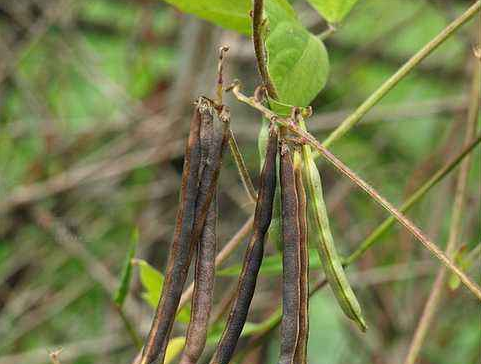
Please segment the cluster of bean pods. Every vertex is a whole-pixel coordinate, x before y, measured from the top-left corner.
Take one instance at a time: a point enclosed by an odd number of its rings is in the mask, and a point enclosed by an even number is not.
[[[219,106],[207,98],[201,97],[197,100],[190,126],[189,136],[186,148],[179,207],[173,241],[170,250],[162,293],[140,361],[140,364],[163,363],[170,335],[194,251],[197,249],[195,271],[195,285],[192,306],[191,320],[189,325],[185,348],[182,359],[182,363],[196,363],[205,346],[208,320],[212,304],[213,295],[216,235],[216,190],[223,154],[229,139],[229,112],[226,106]],[[214,124],[214,115],[223,125],[217,129]]]
[[[279,364],[307,364],[309,279],[308,236],[315,240],[326,277],[343,311],[365,331],[366,327],[359,304],[348,282],[335,248],[324,202],[320,176],[308,146],[290,142],[285,130],[279,130],[275,123],[269,123],[265,154],[255,208],[253,230],[245,255],[241,271],[224,330],[211,358],[210,364],[227,364],[231,362],[248,315],[264,253],[264,245],[273,215],[273,207],[276,194],[277,174],[279,169],[282,262],[283,266],[282,285],[282,310]],[[164,363],[167,346],[190,265],[195,252],[195,271],[190,322],[187,331],[185,346],[180,359],[181,364],[197,364],[205,348],[214,292],[217,214],[216,197],[216,187],[224,151],[232,135],[229,125],[230,117],[227,107],[202,96],[197,100],[186,149],[179,208],[173,242],[170,251],[162,294],[147,340],[141,355],[140,364]],[[292,118],[305,129],[301,114],[295,110]],[[220,120],[222,127],[216,126],[216,120]]]

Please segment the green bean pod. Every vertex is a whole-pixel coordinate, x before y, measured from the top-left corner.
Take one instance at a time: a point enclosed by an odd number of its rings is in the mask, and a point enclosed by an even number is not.
[[[361,331],[365,332],[367,328],[366,323],[362,315],[361,309],[357,299],[348,281],[342,266],[341,261],[336,250],[330,227],[327,211],[323,196],[321,177],[312,157],[310,146],[304,145],[302,151],[304,164],[303,171],[308,196],[310,220],[312,224],[312,232],[318,244],[318,251],[323,268],[327,279],[338,302],[346,315],[351,319],[357,323]]]

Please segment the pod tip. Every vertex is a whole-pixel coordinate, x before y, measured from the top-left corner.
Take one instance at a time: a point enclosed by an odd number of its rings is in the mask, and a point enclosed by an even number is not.
[[[368,327],[363,317],[359,317],[356,321],[361,331],[364,333],[367,331]]]

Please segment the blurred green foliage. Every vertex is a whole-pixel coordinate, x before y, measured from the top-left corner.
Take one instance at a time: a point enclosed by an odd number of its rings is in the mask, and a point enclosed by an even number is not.
[[[70,4],[65,21],[52,22],[43,33],[31,34],[6,1],[0,4],[0,35],[10,53],[0,51],[7,67],[0,72],[0,205],[21,187],[43,182],[67,170],[94,163],[119,135],[128,137],[133,129],[116,130],[119,118],[142,119],[135,105],[147,108],[154,101],[156,111],[170,108],[166,95],[184,71],[182,61],[187,53],[182,46],[182,34],[193,19],[158,1],[135,2],[127,1],[95,0]],[[92,280],[85,262],[72,256],[56,243],[56,235],[39,228],[26,207],[18,206],[2,214],[0,225],[0,338],[0,363],[11,363],[8,356],[42,348],[33,363],[48,363],[45,349],[86,340],[94,340],[121,333],[109,342],[107,351],[93,350],[67,362],[79,364],[128,362],[135,352],[111,308],[111,297],[99,283]],[[460,148],[469,82],[472,36],[480,22],[476,19],[448,41],[382,100],[377,109],[402,106],[405,113],[393,118],[388,111],[362,124],[333,146],[332,151],[396,205]],[[326,86],[312,103],[316,115],[306,122],[320,140],[329,134],[323,117],[337,111],[354,109],[404,62],[470,4],[465,1],[359,0],[335,34],[325,41],[330,61],[330,73]],[[133,168],[119,179],[104,178],[33,202],[54,211],[78,237],[82,245],[119,279],[133,228],[140,221],[152,221],[156,229],[143,248],[145,231],[140,225],[139,255],[163,271],[175,217],[179,175],[169,176],[163,163]],[[311,299],[310,363],[372,363],[376,354],[387,360],[403,357],[432,281],[432,275],[356,287],[372,331],[362,338],[353,333],[328,288]],[[462,288],[445,299],[422,353],[424,363],[477,363],[479,352],[479,307]],[[349,188],[329,215],[339,252],[348,255],[386,214],[364,195]],[[411,217],[443,246],[448,234],[453,182],[452,177],[430,193],[423,202],[409,213]],[[427,254],[397,227],[349,273],[392,264],[409,264],[427,259]],[[227,157],[220,198],[220,245],[235,233],[247,215],[245,195],[235,198],[237,178],[233,163]],[[463,240],[471,250],[480,240],[479,198],[480,150],[474,152],[469,184]],[[227,99],[237,113],[232,127],[240,132],[240,141],[251,173],[257,177],[259,162],[255,142],[261,119]],[[252,54],[226,61],[230,78],[243,77],[248,86],[259,84]],[[341,175],[320,161],[328,201],[342,186]],[[152,309],[142,303],[137,273],[130,293],[142,310],[132,317],[136,327],[151,317]],[[174,186],[150,200],[142,194],[142,188],[171,179]],[[305,26],[311,23],[313,9],[300,0],[292,2]],[[279,287],[279,277],[267,273],[260,278],[260,290]],[[278,332],[269,341],[266,363],[274,363],[278,352]],[[253,303],[263,307],[281,303],[261,291]],[[243,257],[243,247],[223,268],[234,269]],[[225,38],[245,45],[249,40],[225,31]],[[228,291],[229,277],[218,277],[219,292]],[[174,155],[167,165],[178,173],[181,158]],[[437,99],[436,110],[429,112],[421,102]],[[276,249],[269,245],[266,264],[275,260]],[[308,29],[318,33],[325,29],[325,23],[317,22]],[[215,59],[216,43],[205,57]],[[256,310],[251,321],[258,321],[264,316]],[[43,15],[33,15],[32,25]],[[456,99],[460,105],[445,106]],[[94,137],[110,127],[101,138]],[[313,280],[320,271],[312,270]],[[177,125],[186,126],[187,118]]]

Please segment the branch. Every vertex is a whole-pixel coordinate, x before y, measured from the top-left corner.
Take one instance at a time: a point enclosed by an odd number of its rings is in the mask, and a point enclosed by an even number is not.
[[[251,202],[255,203],[257,198],[257,194],[253,184],[245,162],[233,132],[229,126],[229,131],[230,135],[229,140],[229,148],[236,165],[244,187]],[[226,46],[222,46],[219,50],[218,70],[217,74],[216,101],[217,105],[221,106],[223,102],[224,82],[223,84],[224,76],[223,78],[224,58],[225,54],[230,48]]]
[[[256,56],[258,69],[261,76],[263,85],[265,86],[268,94],[271,98],[276,99],[278,98],[277,92],[268,72],[266,52],[264,41],[262,36],[263,30],[263,26],[265,25],[263,16],[264,2],[263,0],[253,0],[253,10],[252,15],[253,27],[252,31],[253,35],[253,41],[255,53]]]
[[[399,211],[403,213],[407,211],[416,203],[434,186],[439,182],[457,166],[466,156],[470,154],[473,149],[481,143],[481,135],[478,135],[455,157],[451,161],[441,168],[427,181],[420,187],[403,203],[399,209]],[[395,223],[396,219],[392,216],[390,216],[370,234],[352,254],[344,261],[344,265],[348,265],[359,259],[367,250],[373,246],[376,241]]]
[[[248,196],[252,203],[255,203],[257,199],[257,194],[245,162],[241,152],[240,151],[239,147],[232,129],[230,131],[230,136],[229,143],[230,151],[235,162],[243,184]]]
[[[61,363],[58,357],[63,350],[61,347],[60,349],[58,349],[49,353],[49,356],[53,364],[61,364]]]
[[[458,267],[431,241],[425,236],[419,228],[399,211],[372,187],[358,176],[341,161],[322,145],[317,139],[307,132],[301,129],[295,121],[289,118],[283,118],[277,115],[265,107],[258,101],[254,98],[247,97],[240,92],[240,84],[237,82],[231,87],[232,91],[239,101],[246,103],[259,111],[268,119],[272,122],[276,122],[285,127],[295,134],[300,137],[301,141],[308,144],[322,154],[324,158],[332,164],[337,169],[370,196],[382,207],[386,210],[414,236],[436,257],[459,278],[476,297],[481,301],[481,288],[474,282]]]

